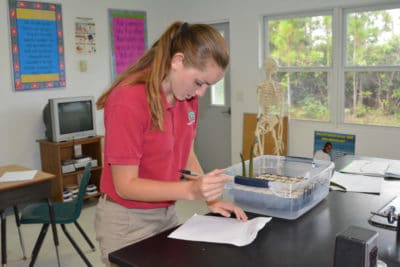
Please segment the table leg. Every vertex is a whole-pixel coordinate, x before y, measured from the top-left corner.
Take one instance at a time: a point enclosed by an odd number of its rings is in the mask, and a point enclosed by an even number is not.
[[[56,248],[56,252],[58,265],[59,267],[61,266],[60,264],[59,247],[59,242],[58,237],[55,220],[55,216],[53,206],[49,198],[48,200],[49,212],[51,224],[53,235],[54,243]]]
[[[1,246],[2,262],[2,266],[5,267],[7,262],[7,257],[6,238],[6,215],[4,210],[2,210],[0,211],[1,219]]]

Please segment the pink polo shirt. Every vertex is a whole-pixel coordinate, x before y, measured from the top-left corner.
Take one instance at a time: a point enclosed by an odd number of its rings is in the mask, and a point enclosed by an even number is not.
[[[116,87],[107,98],[104,109],[105,138],[104,149],[104,167],[101,178],[100,185],[101,191],[109,196],[118,203],[128,208],[136,208],[147,209],[165,207],[171,205],[175,201],[157,202],[145,202],[122,199],[116,193],[112,178],[110,165],[138,165],[139,177],[155,180],[166,181],[178,181],[180,177],[178,170],[186,167],[188,157],[196,132],[197,123],[198,101],[197,97],[186,101],[176,101],[172,106],[167,102],[163,92],[162,96],[164,105],[164,131],[152,130],[150,109],[147,104],[145,87],[143,84]]]

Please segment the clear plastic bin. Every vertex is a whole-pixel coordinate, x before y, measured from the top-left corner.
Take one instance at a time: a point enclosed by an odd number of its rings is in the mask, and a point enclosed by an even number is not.
[[[329,182],[334,170],[334,163],[329,161],[319,160],[304,158],[265,155],[253,158],[253,163],[254,177],[258,177],[263,174],[271,174],[292,177],[283,181],[268,181],[268,188],[259,187],[237,184],[233,182],[226,183],[223,198],[233,202],[247,211],[270,216],[293,220],[296,219],[311,209],[327,196],[329,192]],[[238,163],[225,169],[225,174],[235,176],[242,176],[242,163]],[[247,172],[249,167],[249,160],[245,162]]]

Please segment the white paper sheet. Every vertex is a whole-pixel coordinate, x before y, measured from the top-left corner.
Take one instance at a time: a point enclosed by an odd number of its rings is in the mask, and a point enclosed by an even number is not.
[[[0,178],[0,182],[12,182],[28,180],[32,180],[36,174],[37,172],[37,170],[30,170],[28,171],[23,171],[5,172]]]
[[[382,177],[377,177],[361,175],[353,174],[340,173],[335,171],[331,179],[331,181],[341,185],[345,187],[347,191],[367,193],[371,193],[380,194],[382,185],[383,179]]]
[[[258,217],[245,222],[236,220],[238,219],[221,217],[200,215],[195,214],[167,237],[172,238],[185,240],[218,243],[223,243],[232,244],[238,246],[244,246],[249,244],[256,239],[258,231],[262,229],[271,219],[271,217]]]
[[[390,163],[389,161],[385,161],[365,160],[354,160],[346,166],[341,170],[341,172],[348,173],[359,174],[375,176],[379,176],[383,177]]]

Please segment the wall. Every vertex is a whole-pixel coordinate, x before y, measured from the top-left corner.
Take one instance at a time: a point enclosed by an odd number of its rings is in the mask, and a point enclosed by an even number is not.
[[[164,1],[148,0],[138,0],[134,1],[126,0],[65,0],[41,1],[43,2],[62,3],[64,39],[67,83],[65,88],[61,88],[20,92],[15,92],[12,85],[12,77],[10,51],[8,9],[8,1],[0,0],[0,44],[0,124],[2,128],[0,132],[0,164],[19,163],[34,168],[40,168],[40,156],[39,147],[36,140],[44,137],[44,125],[42,121],[42,110],[49,98],[86,95],[92,95],[96,98],[108,87],[111,81],[109,28],[107,8],[117,9],[142,10],[147,12],[148,42],[152,42],[164,28],[165,23],[162,19],[165,8]],[[74,22],[76,17],[89,17],[94,19],[96,30],[96,45],[97,51],[95,55],[85,56],[79,55],[74,52]],[[102,112],[97,111],[97,129],[100,134],[104,134]],[[87,60],[88,71],[84,72],[79,72],[79,62],[82,58]]]
[[[259,0],[244,1],[238,0],[214,0],[192,1],[171,0],[170,3],[176,6],[169,14],[171,20],[178,17],[189,22],[210,22],[229,21],[230,25],[231,82],[232,128],[232,162],[240,162],[239,155],[242,149],[242,131],[243,113],[249,112],[256,113],[256,84],[264,78],[264,71],[260,68],[259,51],[259,27],[263,15],[296,12],[341,6],[343,7],[355,5],[382,4],[382,0],[333,0],[329,1],[311,0],[302,1],[292,0],[273,1]],[[352,134],[356,134],[356,154],[361,155],[400,159],[398,151],[400,147],[400,128],[356,126],[335,125],[331,123],[322,123],[299,121],[293,121],[289,122],[288,155],[312,157],[314,130],[328,131]],[[388,3],[399,3],[397,1],[385,2]]]
[[[301,6],[297,0],[253,0],[245,2],[238,0],[205,0],[199,1],[167,0],[54,0],[50,2],[62,4],[67,83],[66,88],[35,91],[15,92],[12,86],[12,81],[8,21],[8,1],[0,0],[0,63],[0,124],[3,128],[0,132],[0,164],[19,163],[34,168],[40,168],[39,148],[36,140],[44,137],[44,125],[42,121],[42,110],[48,98],[69,96],[90,95],[97,97],[110,83],[110,49],[107,8],[138,10],[143,10],[147,12],[148,43],[152,43],[171,21],[180,20],[191,22],[211,22],[230,21],[232,94],[232,162],[238,162],[242,143],[242,118],[244,112],[256,112],[255,104],[256,100],[255,91],[256,85],[263,77],[263,71],[259,67],[259,26],[262,15],[336,6],[342,6],[367,3],[374,4],[381,3],[381,0],[341,0],[331,1],[309,0],[302,1]],[[291,121],[289,125],[289,137],[288,154],[296,156],[312,156],[313,136],[314,130],[332,131],[356,134],[356,154],[400,159],[400,153],[395,149],[400,147],[399,135],[400,129],[388,128],[359,127],[297,121]],[[97,54],[91,56],[80,56],[74,53],[74,19],[79,16],[94,18],[96,25]],[[88,71],[84,73],[79,72],[78,61],[85,58],[88,63]],[[102,113],[97,111],[97,131],[103,135]]]

